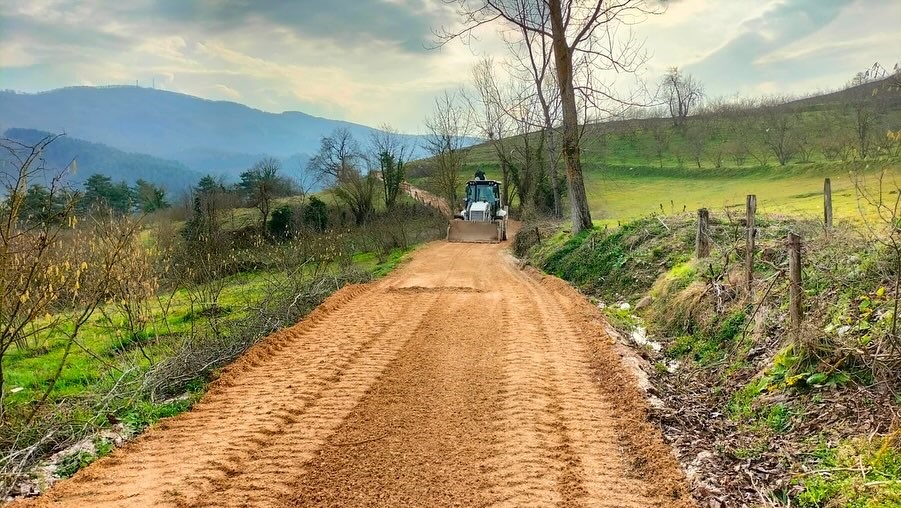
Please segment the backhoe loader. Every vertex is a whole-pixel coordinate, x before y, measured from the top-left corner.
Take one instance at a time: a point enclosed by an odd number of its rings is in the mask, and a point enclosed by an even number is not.
[[[447,238],[448,242],[477,243],[497,243],[507,240],[507,220],[508,210],[502,201],[501,186],[500,182],[476,178],[466,183],[465,202],[462,210],[454,216],[448,227]]]

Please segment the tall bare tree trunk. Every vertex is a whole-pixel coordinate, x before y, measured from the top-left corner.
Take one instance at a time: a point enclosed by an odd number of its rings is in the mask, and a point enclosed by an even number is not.
[[[566,166],[566,171],[571,209],[573,234],[593,227],[584,184],[580,160],[578,119],[573,82],[572,53],[566,39],[560,0],[549,0],[549,7],[552,29],[554,54],[561,97],[563,118],[562,150]]]
[[[556,141],[552,138],[554,134],[548,107],[542,97],[542,105],[545,109],[545,122],[546,126],[543,133],[545,137],[545,151],[546,163],[550,170],[550,176],[553,195],[553,218],[560,218],[562,214],[560,199],[559,181],[557,153],[555,146]]]

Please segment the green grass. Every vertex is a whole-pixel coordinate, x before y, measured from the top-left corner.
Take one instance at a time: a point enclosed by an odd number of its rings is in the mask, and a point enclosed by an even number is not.
[[[718,214],[728,207],[738,214],[743,214],[747,194],[757,195],[758,213],[806,217],[821,217],[823,213],[823,189],[825,177],[831,179],[833,197],[834,219],[838,221],[859,221],[861,217],[853,175],[862,176],[865,187],[871,190],[876,189],[878,175],[884,169],[886,173],[884,197],[893,198],[892,191],[901,185],[901,161],[879,161],[871,163],[829,163],[791,164],[785,167],[772,166],[764,168],[744,167],[740,168],[704,169],[669,167],[661,168],[640,164],[622,166],[606,164],[589,156],[583,163],[585,184],[593,219],[597,226],[612,225],[656,213],[672,214],[706,208]],[[488,177],[500,179],[500,172],[487,161],[471,162],[467,167],[466,172],[481,164],[488,165]],[[421,178],[419,185],[428,186],[427,182]],[[873,214],[865,209],[868,216]]]
[[[152,308],[153,323],[143,335],[136,338],[123,336],[120,318],[111,306],[106,309],[114,322],[109,321],[101,312],[95,312],[79,333],[77,346],[73,346],[57,381],[50,394],[50,400],[81,396],[87,393],[98,393],[115,381],[121,373],[117,370],[126,360],[140,368],[145,368],[169,355],[180,334],[187,332],[200,320],[206,319],[193,313],[188,291],[181,289],[175,292],[167,316],[158,305]],[[67,339],[62,333],[42,337],[38,350],[11,348],[4,358],[5,404],[12,405],[26,404],[40,397],[49,385],[63,356]],[[276,274],[265,272],[245,272],[225,278],[219,302],[224,319],[237,320],[244,315],[248,306],[263,299],[267,286],[267,278]],[[352,258],[356,267],[371,272],[374,277],[383,277],[401,263],[408,251],[394,249],[384,262],[379,262],[375,254],[370,252],[358,253]],[[138,345],[142,345],[148,358],[139,351]]]
[[[758,200],[758,213],[813,217],[822,216],[823,204],[822,190],[825,177],[831,178],[835,220],[857,220],[860,216],[854,182],[848,172],[839,167],[816,165],[806,168],[755,170],[724,170],[719,173],[703,170],[684,170],[671,172],[638,168],[632,171],[623,168],[591,169],[586,172],[586,188],[592,208],[593,217],[601,221],[627,220],[654,213],[674,213],[706,207],[716,213],[727,208],[736,208],[737,213],[743,214],[746,195],[755,194]],[[893,180],[901,181],[901,163],[888,169],[887,175]],[[867,184],[875,184],[876,171],[864,172]]]
[[[385,276],[399,266],[402,262],[406,260],[414,248],[404,249],[399,249],[395,248],[390,252],[385,260],[380,262],[376,253],[372,252],[368,252],[358,253],[353,256],[353,263],[358,267],[371,273],[376,278],[380,278]]]
[[[825,159],[819,147],[834,141],[829,134],[837,128],[853,131],[854,122],[847,112],[833,105],[825,109],[803,107],[794,133],[804,132],[815,148],[809,160],[803,163],[798,156],[781,167],[765,148],[751,119],[727,119],[706,130],[701,167],[688,155],[685,132],[667,126],[669,143],[658,160],[653,134],[655,126],[667,120],[650,120],[639,122],[621,122],[587,127],[582,142],[582,165],[592,216],[598,225],[615,224],[653,213],[691,211],[704,207],[714,210],[735,206],[743,209],[746,195],[757,194],[759,212],[821,217],[823,180],[828,176],[832,181],[835,220],[846,220],[859,218],[851,172],[873,175],[877,170],[886,169],[890,178],[901,182],[901,161],[884,153],[881,159],[845,162]],[[471,148],[463,173],[468,178],[478,166],[486,169],[489,178],[500,179],[501,173],[494,148],[486,143]],[[750,156],[739,165],[729,157],[724,158],[719,168],[715,167],[713,154],[738,136],[754,153],[767,154],[769,160],[764,166]],[[872,136],[881,141],[888,129],[897,129],[901,121],[901,111],[894,106],[882,116]]]
[[[815,472],[798,477],[794,482],[799,491],[792,495],[796,505],[805,508],[839,507],[864,508],[901,507],[901,457],[896,434],[869,440],[862,438],[843,441],[836,446],[831,446],[821,441],[809,454],[815,460],[809,469]]]

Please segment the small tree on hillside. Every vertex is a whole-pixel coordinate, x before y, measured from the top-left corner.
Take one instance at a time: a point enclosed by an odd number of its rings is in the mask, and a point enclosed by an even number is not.
[[[269,218],[272,200],[277,197],[287,195],[290,190],[290,183],[279,175],[281,164],[276,158],[266,158],[256,163],[251,169],[241,173],[239,187],[244,195],[261,214],[261,224],[260,229],[261,233],[266,234],[266,225]]]
[[[797,119],[795,115],[782,100],[772,99],[763,103],[761,107],[761,123],[759,129],[761,141],[766,148],[774,155],[781,166],[785,166],[796,154],[798,149],[797,142]]]
[[[866,159],[870,154],[877,117],[877,111],[872,102],[865,94],[858,91],[849,91],[852,95],[847,104],[846,108],[851,119],[851,123],[855,145],[854,149],[860,159]]]
[[[110,177],[97,173],[90,176],[84,183],[84,192],[79,204],[80,213],[89,213],[93,211],[109,211],[117,215],[123,215],[129,213],[134,205],[135,199],[132,189],[124,182],[114,183]]]
[[[671,142],[671,129],[662,117],[660,120],[652,119],[648,120],[648,126],[650,147],[656,158],[661,169],[662,168],[664,157],[670,148]]]
[[[134,192],[138,205],[143,213],[149,213],[167,208],[170,206],[165,197],[165,190],[161,187],[156,186],[142,179],[137,180]]]
[[[698,169],[702,168],[702,160],[706,146],[712,134],[711,130],[708,128],[709,124],[706,118],[696,116],[686,121],[683,125],[687,151],[695,162]]]
[[[405,167],[412,151],[401,136],[391,126],[384,125],[377,131],[373,131],[370,142],[373,150],[378,160],[378,166],[381,174],[384,201],[387,209],[392,209],[395,205],[405,177]]]

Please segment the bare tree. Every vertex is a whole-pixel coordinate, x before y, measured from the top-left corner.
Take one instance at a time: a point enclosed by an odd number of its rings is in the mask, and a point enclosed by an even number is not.
[[[560,89],[556,81],[553,64],[553,49],[550,40],[540,33],[530,31],[524,26],[520,24],[518,36],[522,38],[514,41],[508,41],[508,47],[516,60],[524,81],[531,81],[534,88],[534,96],[541,108],[543,123],[539,126],[543,137],[542,141],[545,151],[543,158],[550,181],[553,200],[552,216],[559,219],[562,215],[559,185],[559,159],[558,134],[555,128],[559,121],[561,112]],[[547,16],[547,9],[542,9],[537,13],[541,16]]]
[[[310,171],[301,164],[298,166],[297,171],[298,176],[294,179],[297,187],[297,191],[300,198],[300,205],[302,206],[306,204],[306,199],[320,183],[322,178],[320,174]]]
[[[661,94],[668,108],[674,126],[682,126],[685,120],[698,105],[703,98],[703,86],[690,75],[685,75],[676,67],[670,67],[667,72],[661,80]]]
[[[373,202],[375,194],[375,176],[371,169],[364,174],[361,167],[365,163],[373,163],[364,157],[358,143],[346,128],[337,128],[328,136],[321,138],[319,152],[310,160],[309,169],[332,181],[335,197],[349,207],[357,225],[365,223],[371,216],[374,211]]]
[[[557,192],[556,184],[548,179],[554,165],[547,163],[545,157],[549,154],[545,147],[550,133],[546,126],[546,114],[542,105],[540,95],[535,93],[531,79],[514,79],[502,85],[497,77],[492,59],[485,59],[473,68],[473,82],[477,93],[474,107],[479,112],[475,116],[477,125],[493,147],[500,164],[504,187],[503,201],[512,205],[515,199],[519,200],[519,212],[527,218],[540,211],[553,213],[559,202],[559,195],[552,199],[549,208],[546,198]]]
[[[763,102],[761,106],[761,123],[759,129],[759,135],[764,146],[774,155],[781,166],[785,166],[795,155],[798,149],[796,140],[798,127],[796,115],[789,109],[784,100],[773,98]]]
[[[750,154],[750,149],[748,148],[748,144],[744,138],[739,137],[731,140],[724,145],[724,151],[730,157],[737,167],[743,166]]]
[[[546,202],[542,202],[539,192],[549,176],[546,170],[545,158],[547,154],[546,145],[548,137],[543,129],[537,133],[531,132],[531,126],[537,122],[541,122],[541,110],[535,104],[522,99],[518,101],[522,106],[519,110],[514,123],[516,130],[515,142],[511,144],[509,158],[509,170],[511,174],[511,178],[515,183],[520,205],[520,212],[523,218],[528,219],[546,206]],[[557,197],[550,202],[552,207],[556,205]],[[551,192],[557,193],[552,183]]]
[[[862,90],[850,90],[851,95],[846,106],[851,118],[855,143],[855,147],[857,154],[860,159],[865,159],[870,155],[871,147],[878,117],[877,109],[875,106],[875,100]]]
[[[456,31],[444,31],[440,36],[442,43],[461,36],[471,36],[474,29],[488,24],[499,23],[518,32],[542,38],[552,49],[556,83],[562,105],[562,131],[561,148],[566,167],[573,232],[593,227],[583,179],[580,148],[580,121],[584,122],[586,110],[606,111],[609,100],[620,106],[625,100],[616,97],[609,84],[600,79],[599,71],[633,72],[644,59],[639,46],[631,36],[629,25],[636,23],[650,10],[642,0],[623,0],[617,2],[570,0],[445,0],[446,3],[456,5],[465,27]],[[579,112],[580,102],[584,109],[581,119]]]
[[[333,183],[342,180],[350,169],[358,166],[362,154],[358,143],[346,128],[338,127],[328,136],[321,137],[320,147],[316,155],[308,162],[308,169]]]
[[[690,120],[683,120],[685,142],[689,153],[695,162],[698,169],[702,168],[702,159],[709,139],[711,135],[708,118],[699,115],[691,118]]]
[[[708,140],[705,150],[708,157],[713,163],[714,167],[718,169],[723,167],[726,157],[730,155],[730,141],[735,132],[734,125],[740,114],[736,109],[735,105],[722,98],[718,98],[705,103],[702,115],[707,124]]]
[[[473,85],[476,92],[476,99],[472,105],[476,113],[473,118],[475,124],[493,148],[500,163],[503,198],[504,203],[510,203],[512,193],[516,191],[511,187],[509,149],[506,142],[512,128],[511,124],[516,114],[508,110],[519,108],[507,94],[503,93],[495,72],[495,65],[493,59],[485,58],[478,62],[472,69]]]
[[[858,73],[851,81],[843,94],[846,100],[845,109],[847,115],[851,117],[852,132],[855,144],[854,148],[859,159],[866,159],[878,152],[883,139],[882,134],[884,126],[883,118],[889,109],[889,105],[897,102],[897,95],[901,89],[901,68],[897,63],[891,71],[882,66],[877,62],[867,70]]]
[[[817,112],[807,113],[807,118],[800,112],[795,112],[795,122],[798,127],[795,137],[795,147],[801,163],[809,163],[816,147],[815,140],[813,136],[814,128],[810,125],[805,125],[805,121],[813,123],[815,125],[820,125],[825,122],[821,119],[821,115]]]
[[[350,167],[345,169],[342,179],[334,188],[335,196],[349,208],[357,225],[363,225],[374,215],[374,201],[377,183],[377,179],[372,171],[363,174],[359,169]]]
[[[660,120],[652,119],[648,120],[649,139],[651,144],[651,148],[658,161],[660,168],[663,168],[663,159],[670,147],[671,137],[671,130],[662,117]]]
[[[470,131],[472,120],[471,109],[462,105],[459,93],[446,92],[435,100],[435,107],[432,114],[426,121],[427,134],[425,141],[426,148],[431,156],[433,167],[431,178],[435,186],[445,199],[454,207],[457,203],[457,191],[462,182],[462,166],[469,152],[465,149],[467,135]]]

